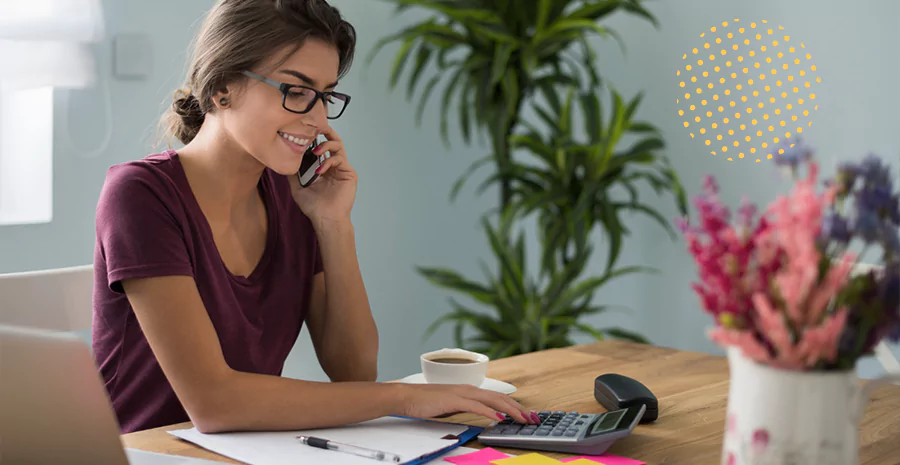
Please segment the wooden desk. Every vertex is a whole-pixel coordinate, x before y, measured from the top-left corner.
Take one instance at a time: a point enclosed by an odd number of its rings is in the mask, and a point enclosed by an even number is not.
[[[606,341],[586,345],[545,351],[490,362],[487,376],[513,383],[519,390],[511,396],[534,411],[545,409],[598,413],[605,411],[593,398],[593,380],[601,373],[616,372],[640,380],[659,398],[660,418],[654,423],[638,426],[630,437],[616,442],[610,449],[610,453],[639,459],[650,464],[684,465],[718,464],[722,437],[729,382],[727,360],[722,357],[615,341]],[[887,386],[875,392],[862,423],[860,464],[865,465],[897,465],[900,454],[900,386]],[[192,427],[190,422],[123,435],[124,446],[150,451],[218,460],[228,463],[238,463],[171,436],[166,430]],[[490,422],[472,414],[459,414],[445,420],[481,426]],[[528,451],[499,449],[517,455]],[[476,440],[465,445],[477,448],[482,447]],[[567,455],[547,453],[559,459]]]

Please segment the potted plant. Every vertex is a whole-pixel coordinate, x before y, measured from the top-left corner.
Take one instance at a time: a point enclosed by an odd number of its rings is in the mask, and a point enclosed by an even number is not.
[[[492,165],[494,170],[478,190],[497,185],[500,193],[494,222],[486,218],[483,223],[497,265],[493,271],[486,266],[484,279],[467,279],[456,272],[438,267],[418,267],[418,271],[435,285],[463,294],[484,308],[476,309],[451,299],[452,312],[435,322],[425,336],[445,322],[455,322],[456,345],[483,352],[495,358],[572,344],[571,329],[600,338],[611,336],[646,342],[643,336],[617,328],[595,329],[580,319],[608,308],[591,303],[596,291],[615,277],[648,269],[616,266],[623,241],[629,232],[621,220],[624,212],[648,214],[673,233],[667,220],[638,196],[638,184],[647,182],[660,194],[671,193],[683,214],[687,205],[679,180],[662,152],[665,145],[654,125],[635,119],[641,96],[626,101],[610,86],[601,84],[595,53],[587,39],[593,34],[616,38],[614,32],[596,22],[619,10],[639,15],[656,24],[655,18],[636,0],[575,1],[571,0],[484,1],[392,0],[401,11],[414,7],[430,11],[434,15],[378,42],[372,56],[388,43],[400,42],[390,83],[396,87],[404,71],[408,71],[407,94],[409,99],[420,89],[418,115],[419,120],[433,92],[441,88],[441,131],[446,142],[450,112],[455,109],[464,141],[470,144],[476,131],[486,133],[491,142],[491,153],[468,168],[452,189],[451,200],[460,191],[467,176],[482,166]],[[521,222],[536,217],[540,226],[541,265],[536,271],[526,271]],[[593,250],[589,238],[596,227],[604,230],[609,248],[605,269],[599,277],[583,278]],[[576,137],[575,114],[584,118],[583,137]],[[609,94],[608,115],[603,110],[601,91]],[[637,135],[637,143],[623,148],[622,139]],[[535,122],[524,118],[526,109],[539,115]],[[618,189],[628,193],[623,199],[613,195]],[[474,336],[464,337],[465,328],[474,329]]]
[[[705,311],[714,317],[715,325],[708,335],[727,350],[731,376],[722,464],[858,463],[858,426],[870,391],[890,379],[900,380],[900,376],[886,377],[859,388],[854,371],[857,361],[883,340],[900,341],[900,196],[893,188],[889,167],[876,156],[869,156],[858,163],[844,163],[835,177],[819,190],[818,167],[811,150],[795,139],[780,149],[775,161],[797,174],[807,167],[807,177],[796,180],[790,195],[778,197],[760,216],[749,202],[742,206],[733,225],[729,209],[718,200],[718,187],[713,177],[706,178],[703,195],[696,198],[699,226],[683,225],[688,247],[699,269],[699,281],[693,285]],[[849,247],[856,242],[883,252],[874,269],[858,269],[858,256]]]

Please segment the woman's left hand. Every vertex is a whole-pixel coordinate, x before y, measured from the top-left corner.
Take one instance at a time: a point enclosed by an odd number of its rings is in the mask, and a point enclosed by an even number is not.
[[[357,190],[357,174],[348,161],[342,139],[331,127],[326,127],[322,133],[328,141],[318,145],[314,152],[318,157],[329,151],[330,155],[317,170],[319,177],[313,184],[305,188],[300,186],[298,177],[294,175],[289,176],[292,189],[293,198],[306,216],[315,223],[320,222],[344,222],[349,221]]]

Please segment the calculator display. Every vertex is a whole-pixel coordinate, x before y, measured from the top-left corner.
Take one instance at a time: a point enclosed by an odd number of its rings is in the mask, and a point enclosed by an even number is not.
[[[595,419],[591,428],[586,433],[586,437],[594,436],[617,429],[621,421],[627,410],[618,410],[620,411],[609,412],[601,415]]]

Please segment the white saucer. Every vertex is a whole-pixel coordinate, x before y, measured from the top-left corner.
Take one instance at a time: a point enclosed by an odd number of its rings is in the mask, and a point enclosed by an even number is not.
[[[517,388],[511,384],[490,378],[485,378],[485,381],[481,384],[480,388],[502,393],[505,394],[510,394],[516,392]],[[399,380],[398,382],[410,384],[428,384],[422,373],[416,373]]]

